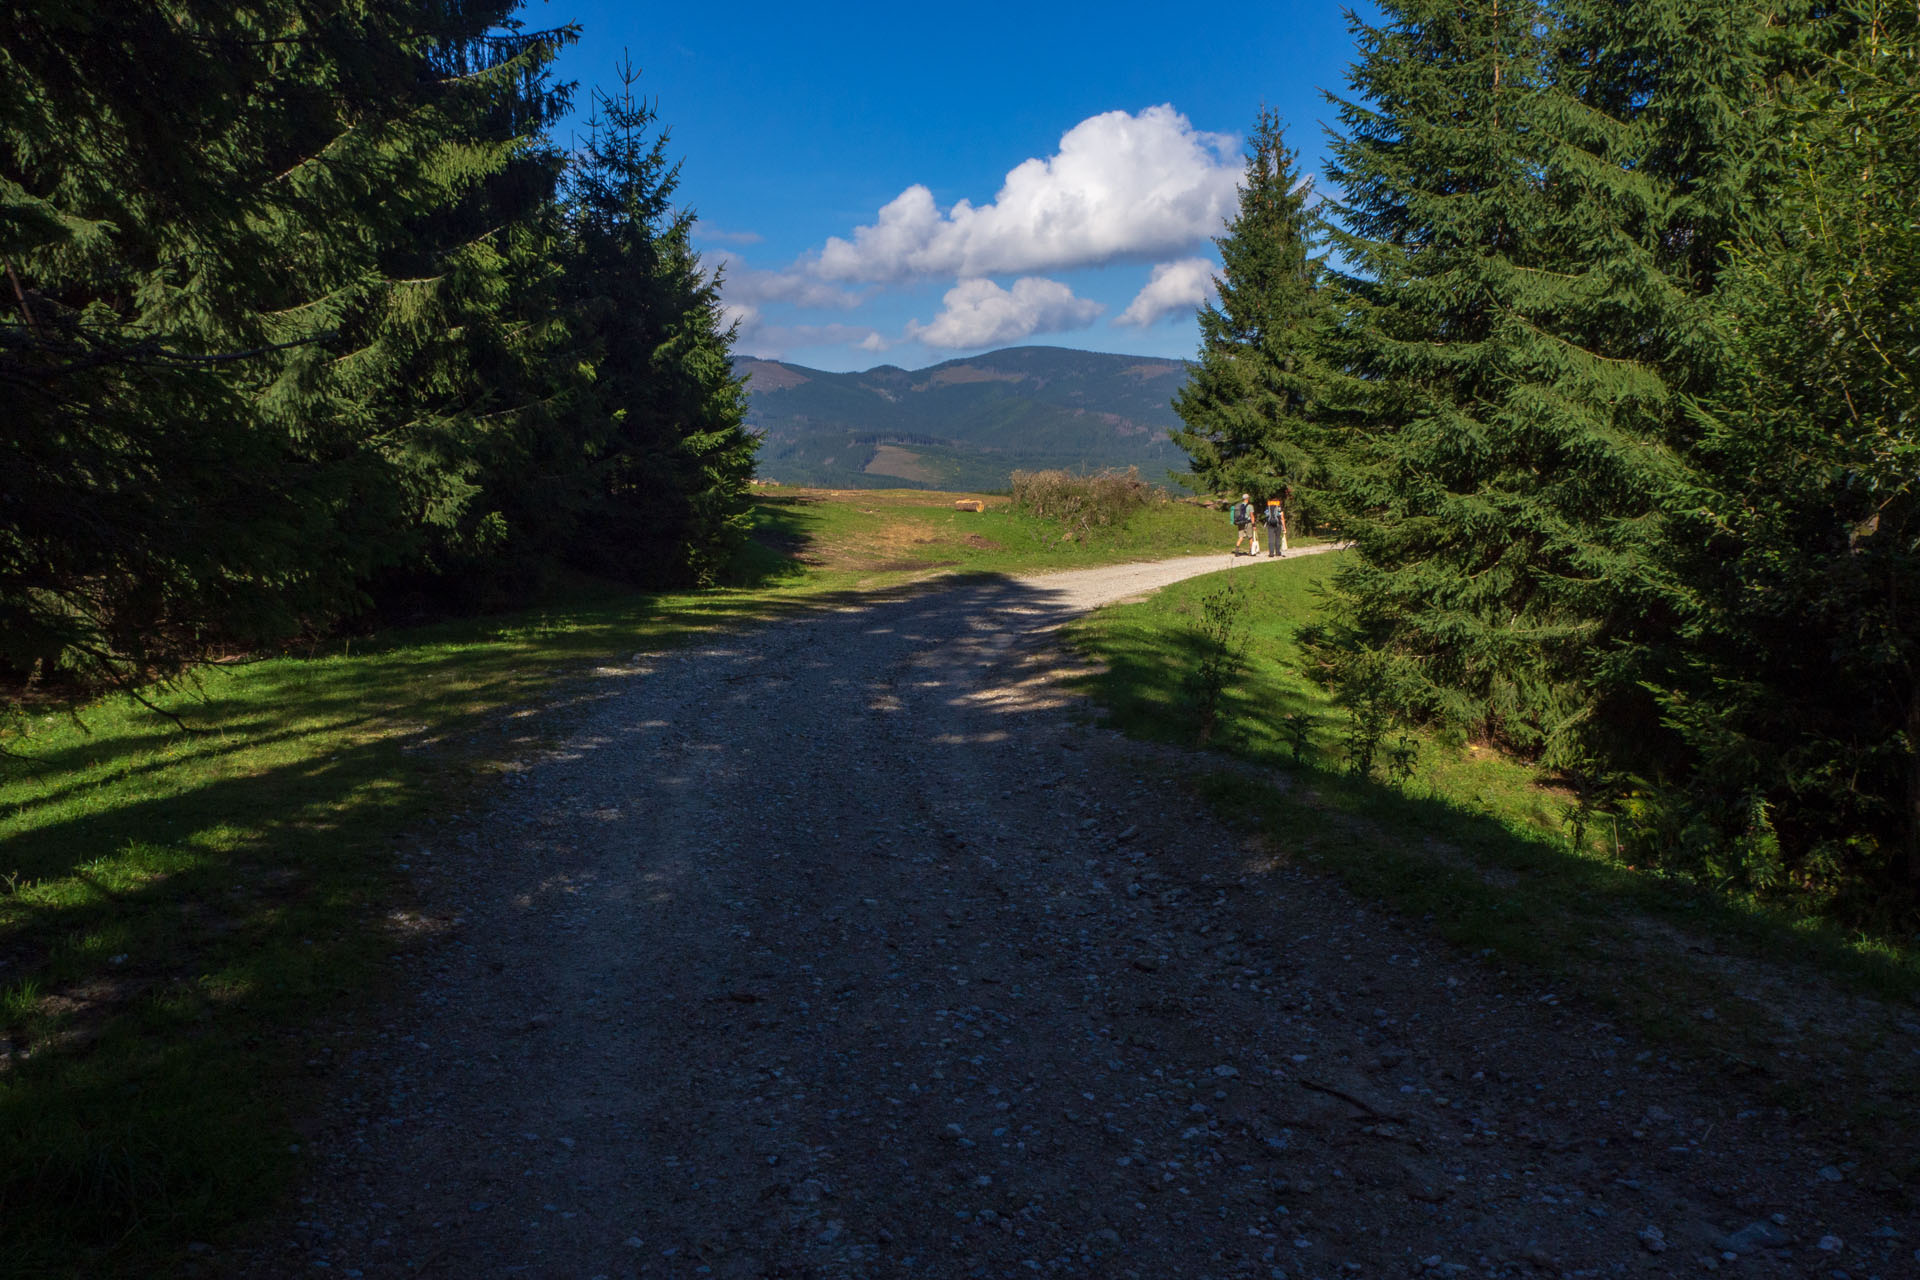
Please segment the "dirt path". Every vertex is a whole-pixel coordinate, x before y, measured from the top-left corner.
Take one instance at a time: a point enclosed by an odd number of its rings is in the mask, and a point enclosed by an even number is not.
[[[1252,572],[1279,562],[1273,557],[1201,555],[1045,574],[1015,579],[1023,587],[1036,593],[1036,603],[1058,620],[1199,575],[1218,572]],[[1343,550],[1345,543],[1319,543],[1291,549],[1285,556],[1294,559]]]
[[[1087,607],[1188,575],[1179,562],[947,588],[748,632],[606,673],[607,692],[557,749],[514,776],[493,808],[425,840],[411,860],[428,903],[459,926],[416,956],[412,1000],[340,1041],[367,1046],[329,1066],[337,1101],[308,1146],[314,1173],[293,1214],[255,1255],[216,1264],[243,1275],[620,1277],[1264,1277],[1693,1275],[1704,1269],[1862,1280],[1920,1275],[1920,1233],[1846,1165],[1732,1082],[1695,1080],[1579,1007],[1503,978],[1262,850],[1240,847],[1125,740],[1075,722],[1026,638]]]

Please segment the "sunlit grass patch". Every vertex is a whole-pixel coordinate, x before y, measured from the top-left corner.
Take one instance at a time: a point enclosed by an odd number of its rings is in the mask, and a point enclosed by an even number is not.
[[[1232,529],[1218,511],[1187,501],[1152,502],[1140,508],[1122,525],[1081,532],[1016,511],[1008,497],[992,495],[960,495],[919,490],[846,491],[782,489],[763,497],[760,504],[761,535],[793,550],[796,559],[817,573],[904,574],[942,568],[973,572],[1027,573],[1216,551],[1224,555],[1232,543]],[[956,510],[955,499],[966,497],[983,502],[984,511]]]

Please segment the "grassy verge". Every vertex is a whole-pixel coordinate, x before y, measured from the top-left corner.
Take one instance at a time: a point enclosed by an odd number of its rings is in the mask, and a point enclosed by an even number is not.
[[[1567,825],[1569,799],[1523,765],[1489,752],[1414,735],[1404,777],[1391,782],[1348,773],[1347,716],[1304,676],[1294,632],[1320,608],[1320,586],[1338,565],[1336,556],[1318,556],[1233,576],[1245,596],[1248,663],[1221,698],[1205,763],[1192,785],[1225,819],[1266,837],[1277,852],[1334,873],[1357,893],[1429,922],[1440,935],[1494,963],[1526,967],[1562,997],[1585,999],[1671,1047],[1703,1058],[1719,1071],[1756,1079],[1779,1101],[1874,1133],[1896,1177],[1920,1177],[1914,1142],[1920,1114],[1920,952],[1910,941],[1853,934],[1810,916],[1714,892],[1707,886],[1632,868],[1608,856],[1608,831],[1588,831],[1577,843]],[[1140,603],[1105,609],[1078,625],[1072,635],[1101,668],[1088,685],[1117,727],[1134,737],[1192,745],[1200,720],[1191,678],[1206,651],[1207,600],[1225,585],[1213,575],[1177,584]]]
[[[0,768],[0,1276],[175,1272],[193,1241],[218,1242],[270,1203],[299,1169],[297,1121],[315,1096],[330,1053],[315,1030],[327,1014],[367,1000],[393,950],[444,925],[413,912],[405,879],[408,842],[530,746],[527,712],[595,665],[721,627],[830,606],[852,594],[894,587],[942,570],[1017,572],[1224,549],[1219,513],[1175,503],[1153,509],[1109,537],[1074,543],[990,500],[984,513],[956,513],[952,494],[777,492],[757,503],[760,543],[745,569],[755,586],[653,597],[603,589],[522,614],[397,632],[320,653],[207,670],[191,685],[156,697],[194,728],[189,733],[125,698],[33,719]]]

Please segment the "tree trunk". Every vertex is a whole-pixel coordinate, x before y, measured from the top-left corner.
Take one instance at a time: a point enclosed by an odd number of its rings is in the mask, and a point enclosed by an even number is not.
[[[1910,688],[1906,730],[1910,756],[1908,776],[1908,809],[1907,868],[1909,884],[1920,897],[1920,680],[1915,680]]]

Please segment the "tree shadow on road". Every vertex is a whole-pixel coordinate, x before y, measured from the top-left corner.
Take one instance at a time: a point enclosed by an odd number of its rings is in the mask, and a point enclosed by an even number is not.
[[[1757,1097],[1872,1134],[1890,1164],[1920,1175],[1912,1153],[1920,1136],[1920,1079],[1907,1033],[1920,997],[1916,950],[1871,945],[1828,922],[1715,892],[1712,887],[1630,866],[1605,854],[1593,832],[1577,846],[1561,818],[1562,798],[1535,788],[1529,798],[1440,785],[1424,770],[1443,766],[1438,756],[1471,751],[1422,741],[1419,768],[1403,783],[1350,773],[1340,744],[1346,719],[1325,697],[1272,677],[1274,663],[1259,663],[1233,687],[1213,750],[1192,750],[1197,726],[1180,678],[1203,661],[1213,641],[1177,609],[1146,622],[1093,628],[1077,637],[1094,668],[1080,681],[1110,725],[1138,741],[1179,748],[1156,758],[1184,778],[1194,800],[1259,847],[1246,863],[1259,875],[1290,865],[1333,874],[1358,896],[1425,924],[1448,942],[1495,965],[1520,967],[1543,983],[1736,1080]],[[1783,1026],[1794,1051],[1781,1053]]]

